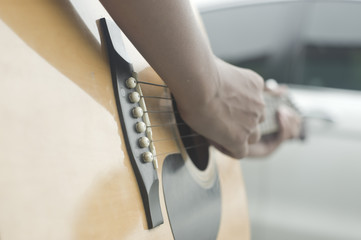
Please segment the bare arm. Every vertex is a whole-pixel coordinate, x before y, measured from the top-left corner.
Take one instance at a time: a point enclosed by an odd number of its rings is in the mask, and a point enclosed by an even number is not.
[[[214,55],[205,36],[200,29],[188,0],[100,0],[119,26],[146,59],[167,84],[174,95],[183,118],[193,129],[206,137],[230,155],[239,158],[247,155],[248,143],[257,141],[259,137],[249,137],[252,135],[257,136],[257,125],[263,115],[263,102],[262,97],[263,79],[252,71],[235,67],[217,59]]]
[[[214,58],[209,46],[204,36],[199,29],[191,7],[188,1],[180,0],[173,1],[161,0],[101,0],[103,4],[122,30],[167,84],[172,89],[178,89],[179,91],[173,92],[176,98],[178,103],[188,103],[186,98],[182,96],[189,95],[198,95],[201,100],[205,100],[216,92],[218,78]]]

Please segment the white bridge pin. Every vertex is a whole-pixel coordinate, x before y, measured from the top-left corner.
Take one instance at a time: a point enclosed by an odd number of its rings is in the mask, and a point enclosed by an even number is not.
[[[135,126],[136,130],[138,133],[142,133],[146,131],[146,124],[143,122],[137,122]]]
[[[142,108],[140,107],[136,107],[132,109],[132,114],[134,118],[139,118],[143,116],[144,112]]]
[[[150,143],[150,140],[146,137],[142,137],[140,138],[139,138],[138,142],[140,147],[145,148],[149,147]]]
[[[136,79],[133,77],[131,77],[127,79],[126,82],[126,86],[130,89],[132,89],[136,87],[137,83]]]
[[[142,154],[143,161],[148,163],[153,161],[153,154],[150,152],[146,152]]]
[[[132,103],[136,103],[140,101],[140,94],[137,92],[133,92],[129,94],[129,99]]]

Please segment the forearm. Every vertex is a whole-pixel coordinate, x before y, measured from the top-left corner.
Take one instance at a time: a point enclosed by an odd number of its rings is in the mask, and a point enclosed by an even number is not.
[[[190,3],[186,0],[101,0],[102,3],[113,18],[127,36],[166,83],[173,93],[177,101],[181,106],[185,106],[191,103],[186,101],[207,101],[207,98],[215,94],[219,80],[217,66],[214,56],[210,48],[207,40],[200,29],[191,7]]]

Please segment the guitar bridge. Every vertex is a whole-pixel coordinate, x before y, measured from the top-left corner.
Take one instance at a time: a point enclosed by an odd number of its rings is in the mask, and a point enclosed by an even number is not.
[[[114,22],[102,18],[99,20],[104,42],[105,42],[109,60],[114,91],[120,121],[122,128],[128,155],[130,160],[137,180],[143,203],[149,229],[153,228],[163,223],[159,197],[159,181],[156,169],[158,166],[154,146],[151,141],[152,137],[151,128],[147,127],[150,123],[141,89],[137,81],[137,77],[131,64],[125,60],[125,50],[122,39],[121,31]]]

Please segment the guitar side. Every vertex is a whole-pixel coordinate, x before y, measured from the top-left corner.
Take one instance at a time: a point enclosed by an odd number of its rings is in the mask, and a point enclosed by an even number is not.
[[[151,230],[147,230],[147,224],[138,187],[126,149],[115,102],[109,67],[104,51],[91,37],[68,1],[33,0],[35,1],[0,1],[0,30],[2,37],[0,41],[0,70],[1,74],[0,87],[0,123],[2,127],[0,138],[0,239],[172,239],[173,235],[168,219],[162,188],[160,194],[164,224]],[[212,158],[217,162],[222,192],[222,210],[220,230],[218,234],[218,239],[249,239],[249,229],[245,195],[239,163],[213,150]],[[145,69],[140,59],[134,64],[141,80],[154,82],[161,81],[151,69]],[[157,152],[178,150],[178,145],[172,141],[157,146]],[[173,132],[163,129],[153,133],[159,136],[171,136]],[[162,167],[165,156],[160,156],[158,174],[162,184]],[[151,122],[157,123],[158,119],[152,117]],[[128,49],[131,53],[134,49],[129,44]],[[143,91],[153,91],[145,87]]]

